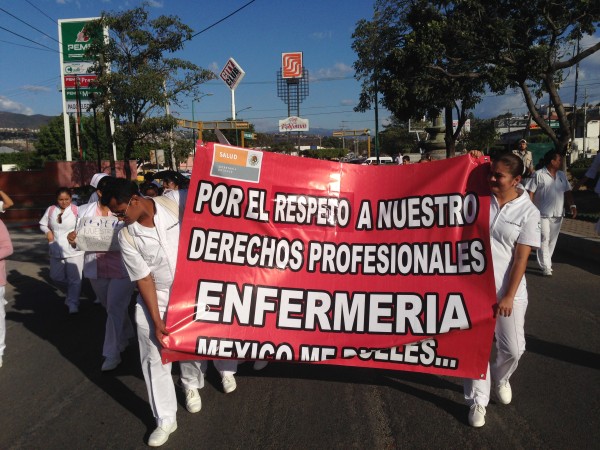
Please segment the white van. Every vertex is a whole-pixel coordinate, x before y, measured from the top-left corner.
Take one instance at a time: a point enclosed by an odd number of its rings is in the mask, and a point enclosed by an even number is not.
[[[379,159],[379,164],[381,165],[385,165],[394,164],[392,157],[388,156],[380,156]],[[361,164],[364,165],[372,165],[377,164],[377,157],[369,157]]]

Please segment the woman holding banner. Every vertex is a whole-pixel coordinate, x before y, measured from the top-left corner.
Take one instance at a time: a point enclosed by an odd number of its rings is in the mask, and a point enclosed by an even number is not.
[[[492,162],[488,179],[491,193],[490,214],[490,236],[497,300],[494,316],[497,320],[495,330],[497,354],[495,360],[488,365],[486,379],[466,379],[464,383],[465,398],[470,408],[468,419],[471,426],[480,427],[485,424],[486,408],[489,402],[492,383],[499,402],[503,404],[511,403],[512,390],[508,380],[516,370],[520,357],[525,350],[524,321],[528,300],[524,274],[531,249],[539,247],[541,238],[539,229],[540,213],[531,201],[527,192],[519,186],[524,168],[522,160],[514,154],[504,154]],[[475,157],[481,157],[481,152],[473,150],[470,154]]]
[[[134,284],[129,277],[122,260],[120,250],[109,250],[108,246],[111,242],[106,242],[107,246],[105,251],[85,251],[83,273],[89,280],[97,298],[106,310],[107,314],[103,352],[104,361],[101,368],[102,371],[112,371],[121,363],[121,353],[128,345],[130,340],[134,335],[133,327],[128,313],[128,309],[134,289]],[[105,175],[97,183],[96,193],[98,197],[98,202],[82,205],[79,209],[79,221],[82,225],[87,219],[97,217],[105,217],[104,221],[110,225],[115,236],[124,224],[112,215],[108,207],[101,204],[102,192],[105,187],[113,178]],[[77,248],[77,230],[68,234],[69,243]]]
[[[49,207],[46,211],[39,223],[41,231],[45,234],[49,245],[50,263],[50,278],[56,282],[66,286],[66,304],[71,315],[79,312],[79,307],[82,284],[83,252],[71,247],[66,236],[76,228],[78,212],[78,207],[72,203],[72,195],[70,189],[66,187],[60,187],[56,193],[56,204]]]

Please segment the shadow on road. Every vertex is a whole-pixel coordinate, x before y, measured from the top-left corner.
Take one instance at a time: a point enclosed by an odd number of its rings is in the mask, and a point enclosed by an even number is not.
[[[548,341],[542,340],[532,335],[526,334],[526,343],[528,352],[536,353],[543,356],[559,360],[570,364],[574,364],[593,369],[600,367],[600,355],[595,353]]]
[[[102,373],[100,369],[106,314],[102,307],[89,301],[82,301],[79,314],[69,315],[64,304],[64,298],[58,289],[43,281],[49,278],[47,268],[43,268],[39,271],[38,278],[25,275],[16,270],[12,270],[7,274],[8,281],[14,288],[14,307],[7,311],[6,319],[21,324],[27,329],[56,348],[65,359],[65,364],[69,363],[75,366],[90,380],[136,417],[140,418],[148,428],[153,428],[155,423],[145,398],[141,398],[122,382],[118,377],[132,375],[143,382],[137,345],[130,345],[123,354],[123,362],[117,369],[109,373]]]

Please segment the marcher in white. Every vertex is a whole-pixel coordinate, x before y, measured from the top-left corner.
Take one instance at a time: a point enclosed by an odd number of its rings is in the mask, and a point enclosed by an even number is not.
[[[99,201],[99,197],[97,191],[98,185],[101,179],[109,175],[105,173],[97,173],[92,176],[92,177],[90,181],[90,185],[95,189],[90,196],[89,201],[88,199],[88,204],[94,204],[98,202]]]
[[[5,308],[7,302],[5,298],[5,287],[7,282],[6,273],[5,259],[13,253],[13,246],[7,229],[4,223],[0,219],[0,367],[2,367],[4,351],[6,347],[5,342],[6,333]]]
[[[171,375],[171,364],[162,364],[160,352],[162,338],[168,334],[163,319],[167,306],[175,272],[180,230],[178,215],[178,206],[173,200],[157,197],[153,199],[140,196],[134,183],[119,178],[109,182],[102,193],[101,203],[108,206],[114,215],[124,221],[126,227],[120,231],[119,236],[123,260],[131,279],[136,281],[139,292],[135,315],[137,327],[141,363],[151,408],[158,426],[149,437],[148,445],[155,447],[165,443],[171,433],[177,429],[176,415],[177,403],[174,384]],[[186,407],[192,414],[201,410],[201,401],[198,389],[203,387],[206,362],[188,361],[180,363],[181,381],[186,393]]]
[[[563,159],[562,155],[556,150],[551,150],[544,156],[545,167],[535,172],[527,188],[533,202],[540,212],[541,216],[541,244],[537,252],[537,260],[544,276],[552,276],[552,257],[563,221],[565,198],[574,219],[577,215],[577,209],[574,203],[570,186],[565,173],[561,170]]]
[[[540,245],[539,223],[540,215],[537,209],[532,203],[527,193],[519,187],[523,170],[523,161],[514,154],[504,154],[491,164],[489,182],[491,192],[490,217],[490,237],[497,301],[497,307],[494,312],[496,319],[495,333],[497,350],[495,360],[488,366],[485,380],[479,379],[464,379],[464,393],[466,401],[470,408],[468,419],[471,426],[480,427],[485,424],[486,408],[489,402],[492,383],[499,402],[507,405],[512,399],[512,391],[509,380],[516,369],[520,358],[525,350],[524,319],[528,301],[526,285],[524,274],[531,249]],[[471,155],[479,157],[482,153],[472,150]]]
[[[14,203],[12,199],[8,196],[5,191],[1,190],[0,191],[0,213],[2,213],[14,205]]]
[[[586,172],[583,178],[577,181],[573,187],[574,191],[579,190],[580,186],[586,183],[591,180],[595,179],[600,171],[600,152],[594,158],[591,165]],[[600,177],[594,186],[594,192],[600,196]],[[595,229],[596,233],[600,235],[600,218],[595,225]]]
[[[128,313],[128,309],[134,289],[134,283],[130,280],[122,260],[120,251],[85,251],[83,274],[88,278],[97,298],[107,311],[107,317],[102,355],[105,357],[101,370],[108,371],[115,369],[121,362],[121,352],[125,350],[134,334],[133,327]],[[95,217],[109,216],[115,221],[108,207],[103,205],[99,201],[93,204],[88,203],[79,207],[79,223]],[[102,198],[102,191],[112,177],[104,177],[98,182],[97,191],[98,198]],[[77,246],[77,231],[72,231],[67,237],[72,246]],[[110,228],[117,232],[124,226],[123,222],[119,222],[117,226]]]
[[[56,192],[57,204],[49,207],[45,212],[39,223],[41,231],[45,234],[49,244],[50,264],[50,278],[61,285],[66,285],[66,304],[70,314],[78,313],[81,293],[84,252],[73,248],[69,243],[67,238],[68,234],[76,228],[78,207],[71,203],[72,195],[69,188],[61,187]]]

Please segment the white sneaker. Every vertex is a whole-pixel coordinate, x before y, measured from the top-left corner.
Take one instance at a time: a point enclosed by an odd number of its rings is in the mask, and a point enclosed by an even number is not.
[[[79,311],[79,309],[77,305],[70,305],[68,306],[69,314],[77,314]]]
[[[485,423],[485,417],[486,411],[485,407],[475,404],[470,407],[470,409],[468,417],[469,425],[473,427],[482,427]]]
[[[0,367],[2,367],[3,363],[3,358],[4,357],[0,356]]]
[[[197,389],[193,388],[191,389],[185,389],[186,399],[186,406],[187,410],[191,413],[196,413],[200,411],[202,406],[201,398]]]
[[[106,371],[110,371],[116,369],[121,362],[122,361],[120,357],[107,357],[103,363],[102,366],[101,371],[105,372]]]
[[[174,423],[167,425],[162,426],[158,426],[151,434],[148,441],[148,445],[152,447],[157,447],[162,445],[167,442],[170,434],[174,432],[177,428],[177,424],[175,421]]]
[[[543,276],[551,277],[552,275],[552,270],[543,270],[542,272]]]
[[[265,368],[268,364],[268,362],[266,361],[255,361],[253,365],[253,370],[259,371]]]
[[[505,404],[510,404],[512,397],[512,390],[510,385],[508,381],[504,381],[506,382],[496,385],[495,392],[497,397],[500,403]]]
[[[226,376],[222,378],[223,391],[227,394],[233,392],[236,388],[237,386],[236,381],[233,375],[229,376]]]

